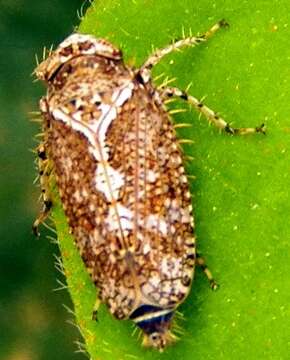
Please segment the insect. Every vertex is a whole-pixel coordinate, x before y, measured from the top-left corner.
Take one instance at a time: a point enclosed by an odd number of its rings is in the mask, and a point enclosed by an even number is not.
[[[202,36],[184,38],[162,49],[155,51],[140,68],[134,69],[124,64],[121,51],[105,40],[86,35],[75,33],[68,37],[35,70],[36,77],[47,84],[47,94],[39,101],[43,122],[44,141],[38,146],[40,180],[44,201],[44,209],[34,224],[34,232],[50,211],[52,204],[48,180],[51,174],[55,176],[65,213],[77,246],[91,277],[99,291],[99,299],[107,305],[111,313],[118,319],[132,319],[144,334],[143,345],[161,350],[176,339],[171,328],[175,310],[185,299],[190,291],[195,265],[201,265],[209,280],[212,287],[216,285],[202,258],[197,257],[191,199],[188,182],[182,162],[182,153],[175,134],[175,129],[163,102],[170,97],[177,97],[188,102],[212,123],[229,134],[248,134],[264,132],[264,124],[256,128],[233,128],[204,104],[186,92],[175,88],[164,87],[156,88],[152,83],[150,73],[153,66],[169,53],[184,46],[194,46],[204,42],[221,27],[226,26],[225,21],[220,21]]]

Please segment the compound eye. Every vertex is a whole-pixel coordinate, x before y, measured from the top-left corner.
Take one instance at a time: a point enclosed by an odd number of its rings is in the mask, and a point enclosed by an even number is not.
[[[72,55],[73,53],[73,49],[72,45],[69,45],[65,47],[60,50],[60,55],[66,57],[68,57]]]

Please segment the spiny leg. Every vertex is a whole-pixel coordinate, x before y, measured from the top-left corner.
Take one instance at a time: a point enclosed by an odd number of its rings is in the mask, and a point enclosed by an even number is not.
[[[256,133],[261,133],[265,134],[265,128],[264,124],[253,128],[234,128],[215,112],[208,107],[196,98],[177,88],[172,87],[172,88],[168,87],[163,89],[160,95],[165,99],[173,97],[178,97],[181,99],[187,101],[191,105],[199,112],[205,116],[209,122],[213,124],[218,128],[223,130],[227,133],[233,135],[244,135]]]
[[[200,36],[192,36],[178,40],[174,42],[166,47],[161,49],[157,49],[145,62],[141,68],[140,73],[142,77],[146,79],[148,76],[148,74],[154,65],[155,65],[166,55],[183,47],[188,46],[195,46],[208,39],[216,32],[222,27],[227,27],[228,25],[225,20],[221,20],[209,29],[207,32]]]
[[[206,276],[210,284],[210,286],[212,290],[216,290],[218,287],[218,285],[214,279],[211,272],[208,268],[206,264],[205,259],[198,253],[197,252],[196,260],[196,264],[201,267],[202,270]]]
[[[47,157],[44,144],[43,143],[38,146],[37,150],[38,158],[38,164],[40,180],[40,185],[42,194],[43,202],[43,208],[39,215],[34,222],[32,227],[33,233],[37,236],[39,236],[38,226],[43,223],[49,214],[52,207],[52,202],[50,194],[50,188],[49,179],[51,171]]]

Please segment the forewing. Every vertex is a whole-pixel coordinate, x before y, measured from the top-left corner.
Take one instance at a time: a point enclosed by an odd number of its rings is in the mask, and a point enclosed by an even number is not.
[[[125,251],[127,259],[127,265],[131,270],[131,281],[135,286],[135,306],[145,303],[150,303],[162,306],[174,306],[183,300],[188,292],[193,274],[194,259],[195,255],[191,199],[186,178],[182,164],[182,155],[176,139],[172,124],[166,112],[163,108],[154,89],[150,85],[146,88],[136,85],[132,99],[125,103],[117,120],[109,131],[107,141],[111,150],[111,164],[124,175],[124,185],[121,189],[118,203],[122,211],[120,218],[127,247]]]

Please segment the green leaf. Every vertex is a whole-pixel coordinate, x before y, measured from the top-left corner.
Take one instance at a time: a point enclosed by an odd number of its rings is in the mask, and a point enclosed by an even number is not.
[[[216,292],[211,291],[202,273],[198,270],[190,295],[180,309],[185,319],[178,322],[183,330],[180,341],[162,354],[142,348],[136,335],[132,335],[132,322],[115,320],[102,304],[96,323],[90,319],[97,294],[70,236],[60,204],[53,209],[69,289],[75,308],[76,319],[85,340],[87,349],[92,359],[240,359],[285,359],[289,357],[290,332],[289,315],[290,294],[289,289],[289,184],[289,157],[290,71],[289,24],[290,0],[271,1],[209,0],[142,1],[138,0],[103,0],[92,3],[78,30],[108,39],[123,49],[126,63],[139,67],[154,47],[161,47],[182,36],[182,28],[187,33],[203,33],[218,20],[225,18],[230,24],[230,28],[221,30],[206,43],[166,57],[154,71],[154,75],[163,73],[170,78],[176,78],[174,85],[184,89],[191,83],[190,93],[199,98],[207,96],[204,102],[236,126],[256,126],[266,122],[268,132],[266,136],[233,137],[221,134],[193,111],[174,116],[174,121],[191,123],[194,127],[179,132],[179,137],[194,139],[194,145],[185,147],[185,153],[195,158],[188,166],[188,172],[198,178],[191,184],[198,240],[198,244],[221,288]],[[179,107],[187,106],[178,102]]]

